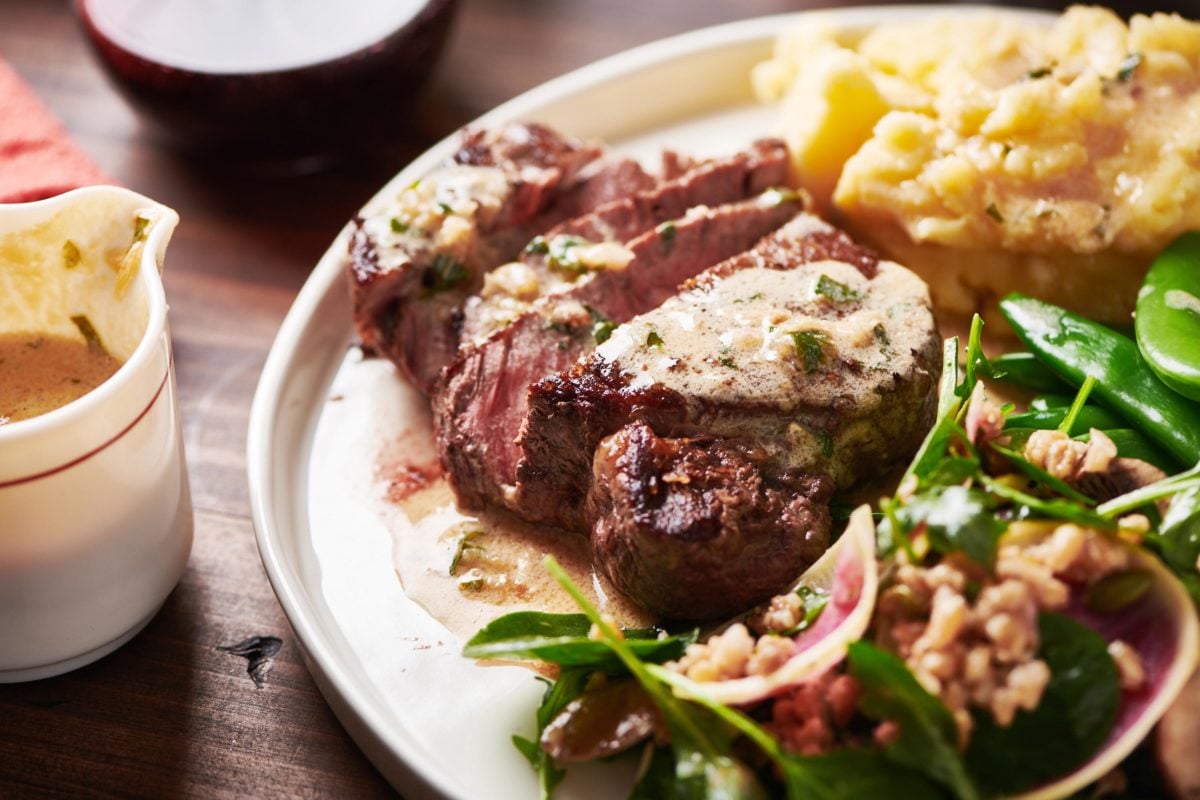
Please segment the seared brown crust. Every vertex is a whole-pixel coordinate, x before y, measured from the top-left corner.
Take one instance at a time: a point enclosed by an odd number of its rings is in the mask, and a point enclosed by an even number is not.
[[[668,618],[709,619],[727,617],[758,604],[783,590],[827,548],[830,526],[828,503],[834,486],[828,478],[774,469],[770,455],[763,450],[718,440],[661,438],[645,423],[634,422],[604,440],[596,450],[588,509],[593,522],[592,545],[594,562],[618,589],[655,613]]]

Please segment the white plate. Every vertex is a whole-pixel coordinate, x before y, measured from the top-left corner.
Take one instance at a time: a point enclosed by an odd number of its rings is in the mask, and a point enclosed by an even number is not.
[[[344,274],[347,232],[343,231],[316,267],[285,320],[265,366],[252,408],[248,447],[251,501],[260,552],[269,578],[306,653],[313,676],[342,723],[388,780],[408,797],[536,798],[536,776],[509,742],[514,731],[528,735],[543,686],[519,667],[481,667],[459,656],[460,643],[403,592],[392,566],[392,531],[405,523],[382,510],[376,467],[381,447],[403,435],[403,446],[417,452],[430,447],[426,404],[396,377],[389,363],[356,358]],[[771,130],[775,110],[755,105],[748,80],[751,66],[769,55],[774,36],[814,12],[757,19],[701,30],[628,51],[549,82],[497,108],[474,123],[486,127],[514,120],[536,120],[578,136],[602,138],[620,152],[647,156],[666,146],[702,155],[732,152]],[[630,776],[605,765],[574,769],[557,796],[566,799],[621,796]],[[859,26],[930,14],[935,5],[820,11],[845,25]],[[427,151],[379,192],[372,206],[432,168],[456,148],[457,135]]]

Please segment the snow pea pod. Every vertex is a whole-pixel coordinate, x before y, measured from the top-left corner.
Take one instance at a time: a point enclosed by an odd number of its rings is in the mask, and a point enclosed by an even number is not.
[[[1069,408],[1073,402],[1073,398],[1069,395],[1054,393],[1044,393],[1036,396],[1029,402],[1029,410],[1034,411],[1042,411],[1047,409],[1060,408]]]
[[[1004,428],[1051,430],[1056,429],[1063,421],[1069,410],[1069,401],[1067,406],[1033,410],[1022,413],[1009,415],[1005,420]],[[1105,410],[1096,406],[1088,405],[1082,408],[1075,421],[1073,430],[1087,431],[1094,427],[1102,430],[1124,427],[1122,420]]]
[[[1097,380],[1094,394],[1135,428],[1159,444],[1186,465],[1200,462],[1200,406],[1174,392],[1158,379],[1142,358],[1135,342],[1119,333],[1059,307],[1019,294],[1011,294],[1000,302],[1000,309],[1020,339],[1039,359],[1072,385],[1080,386],[1089,374]]]
[[[1137,299],[1135,325],[1137,343],[1146,361],[1162,381],[1177,392],[1195,400],[1200,400],[1200,231],[1193,231],[1182,235],[1157,257],[1148,273]]]
[[[992,370],[998,377],[997,379],[1036,391],[1059,392],[1066,390],[1062,380],[1033,354],[1026,352],[1013,352],[1003,354],[989,360]]]

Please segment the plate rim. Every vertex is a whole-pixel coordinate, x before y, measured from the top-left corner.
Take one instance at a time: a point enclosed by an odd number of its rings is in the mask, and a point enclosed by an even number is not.
[[[342,275],[350,228],[349,222],[335,236],[294,299],[272,343],[257,384],[249,416],[246,452],[250,510],[259,554],[269,582],[289,622],[316,685],[345,730],[393,788],[412,797],[451,798],[456,794],[440,775],[427,767],[354,681],[341,661],[348,655],[336,651],[315,617],[304,578],[282,550],[287,531],[276,521],[282,507],[295,501],[296,487],[276,497],[272,454],[277,450],[276,421],[284,405],[286,384],[297,347],[321,305],[335,292],[345,292]],[[774,39],[787,26],[820,16],[842,25],[859,26],[940,15],[997,14],[1012,18],[1050,19],[1054,12],[982,4],[949,6],[927,3],[807,9],[756,17],[706,27],[648,42],[603,58],[542,83],[510,99],[468,123],[467,127],[486,126],[528,117],[542,108],[606,84],[708,49]],[[455,131],[412,160],[363,204],[363,209],[375,206],[417,175],[424,174],[451,153],[458,142],[461,131]],[[309,418],[300,452],[310,454],[316,418]],[[346,319],[346,331],[352,331],[352,322]]]

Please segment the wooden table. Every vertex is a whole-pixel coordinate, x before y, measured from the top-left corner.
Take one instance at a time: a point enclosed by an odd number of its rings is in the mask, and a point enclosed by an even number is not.
[[[369,797],[392,792],[343,731],[311,681],[292,633],[261,568],[249,516],[244,457],[248,413],[259,372],[278,325],[310,269],[347,218],[409,157],[501,101],[562,72],[636,44],[699,26],[818,4],[777,0],[464,0],[445,59],[405,130],[396,131],[397,152],[359,157],[323,174],[266,181],[195,164],[160,147],[106,82],[85,47],[69,6],[61,0],[0,0],[0,53],[27,79],[86,151],[116,180],[177,208],[182,218],[167,260],[166,279],[195,512],[195,546],[183,581],[148,628],[115,654],[69,675],[24,685],[0,686],[0,796],[230,796]],[[218,649],[251,636],[273,636],[283,640],[260,689],[250,678],[245,660]]]

